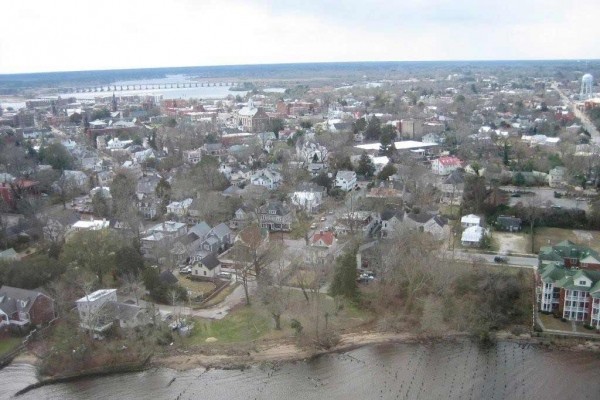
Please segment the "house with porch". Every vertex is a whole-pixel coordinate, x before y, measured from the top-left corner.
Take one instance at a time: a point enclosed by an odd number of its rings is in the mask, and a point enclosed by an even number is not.
[[[293,213],[289,206],[284,202],[274,200],[270,200],[264,205],[258,208],[257,213],[260,224],[261,227],[273,231],[290,231],[293,220]]]
[[[554,313],[567,320],[581,323],[593,326],[596,330],[600,330],[600,271],[567,267],[563,264],[551,262],[540,266],[536,274],[537,282],[537,291],[539,310],[545,313]]]

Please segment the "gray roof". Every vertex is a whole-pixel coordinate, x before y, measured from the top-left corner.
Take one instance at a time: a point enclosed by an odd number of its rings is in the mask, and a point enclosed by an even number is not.
[[[351,171],[341,170],[337,172],[336,179],[343,179],[347,181],[349,181],[355,178],[356,176],[355,172],[353,171]]]
[[[205,222],[203,221],[199,223],[198,223],[189,229],[188,233],[193,233],[199,237],[200,238],[204,239],[211,230],[210,226]]]
[[[155,194],[156,187],[160,181],[161,177],[154,175],[146,176],[139,179],[137,186],[137,193],[151,194]]]
[[[203,242],[213,245],[211,244],[219,244],[219,239],[213,236],[209,237]]]
[[[433,219],[435,223],[441,227],[443,227],[447,225],[448,224],[448,220],[445,218],[438,215],[435,215]]]
[[[421,213],[417,214],[413,213],[408,213],[406,216],[415,222],[423,224],[427,222],[433,217],[431,214],[425,213]]]
[[[452,171],[449,176],[445,179],[443,183],[446,184],[454,185],[463,184],[464,182],[464,171],[463,171],[459,169]]]
[[[290,213],[290,210],[288,206],[284,204],[280,201],[269,201],[268,203],[264,205],[259,208],[259,213],[266,214],[270,214],[270,211],[275,211],[275,214],[281,216],[286,215]]]
[[[381,214],[381,220],[385,221],[389,220],[395,216],[400,220],[404,219],[403,218],[403,213],[401,210],[391,209],[386,209],[388,210],[384,210]]]
[[[28,312],[37,297],[41,295],[46,296],[42,293],[37,291],[17,288],[4,285],[0,289],[0,309],[4,310],[7,314],[17,311],[21,311]]]
[[[220,223],[211,230],[211,233],[219,237],[219,238],[223,238],[224,236],[229,235],[232,233],[231,229],[224,223]]]
[[[218,266],[220,265],[220,261],[219,261],[214,253],[211,253],[205,257],[201,260],[201,264],[205,266],[207,269],[212,270]]]
[[[301,182],[296,188],[295,192],[323,192],[327,189],[326,188],[317,184],[313,182]]]

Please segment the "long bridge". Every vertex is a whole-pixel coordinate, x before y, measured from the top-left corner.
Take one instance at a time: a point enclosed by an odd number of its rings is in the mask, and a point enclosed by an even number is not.
[[[159,83],[137,84],[102,85],[87,87],[82,87],[66,88],[64,89],[66,93],[78,93],[101,92],[110,92],[125,91],[144,90],[167,89],[173,89],[205,87],[232,87],[242,85],[238,82],[176,82],[172,83]]]

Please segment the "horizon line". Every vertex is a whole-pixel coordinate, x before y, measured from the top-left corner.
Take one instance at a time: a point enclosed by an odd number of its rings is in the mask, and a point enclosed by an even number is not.
[[[389,63],[426,63],[447,62],[451,63],[468,62],[482,63],[489,62],[549,62],[554,61],[558,62],[562,61],[579,62],[600,61],[600,59],[570,58],[563,59],[559,58],[555,59],[553,58],[543,59],[530,59],[462,59],[418,60],[374,60],[369,61],[365,60],[349,61],[315,61],[260,63],[250,64],[245,63],[241,64],[224,64],[185,66],[167,66],[137,67],[75,70],[38,71],[22,72],[0,72],[0,77],[4,77],[16,75],[56,74],[65,73],[99,72],[118,71],[150,70],[167,69],[213,68],[232,67],[278,66],[283,65],[334,64],[362,64]]]

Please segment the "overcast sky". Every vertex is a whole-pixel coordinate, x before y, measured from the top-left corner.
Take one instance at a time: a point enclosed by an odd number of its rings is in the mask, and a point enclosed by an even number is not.
[[[99,0],[6,0],[0,6],[0,73],[155,67],[303,62],[358,61],[544,59],[600,59],[600,0],[581,0],[577,2],[562,0],[325,0]]]

